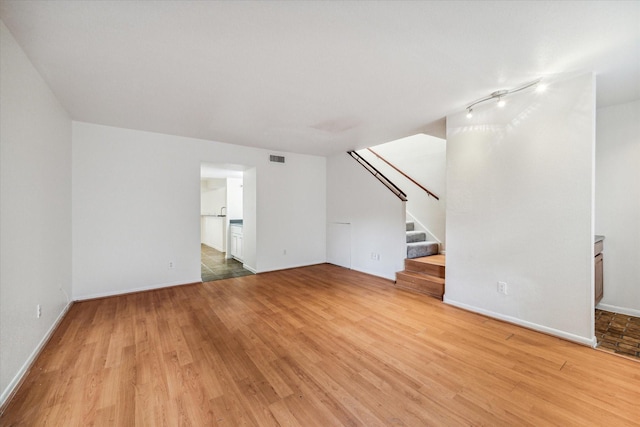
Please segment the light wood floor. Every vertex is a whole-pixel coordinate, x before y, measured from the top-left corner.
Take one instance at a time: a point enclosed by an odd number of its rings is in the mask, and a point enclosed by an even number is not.
[[[640,425],[640,363],[456,309],[429,297],[395,289],[391,282],[330,265],[321,265],[77,303],[73,306],[36,363],[25,382],[0,420],[0,425],[55,426],[114,425],[118,426],[189,425],[199,426],[282,425],[318,426],[529,425]]]

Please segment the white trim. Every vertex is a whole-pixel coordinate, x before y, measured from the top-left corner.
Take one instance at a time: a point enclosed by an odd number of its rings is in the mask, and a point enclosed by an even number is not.
[[[395,282],[395,272],[392,276],[382,275],[376,272],[370,271],[365,269],[361,269],[350,267],[339,266],[339,265],[324,261],[316,263],[310,264],[304,264],[296,266],[291,266],[280,268],[273,269],[269,270],[262,270],[256,274],[272,272],[285,270],[297,268],[307,267],[315,265],[328,264],[332,265],[349,270],[357,271],[368,275],[378,277],[384,279],[390,280]],[[249,270],[252,271],[249,267],[243,266]]]
[[[28,373],[36,359],[70,308],[73,304],[73,302],[68,302],[39,343],[7,386],[0,396],[0,409],[5,404],[7,399],[12,396],[16,388],[21,382],[24,376]]]
[[[254,272],[254,274],[258,274],[272,272],[292,269],[324,264],[327,263],[332,264],[325,261],[318,261],[316,262],[307,263],[301,264],[296,264],[280,267],[269,269],[261,270],[257,271],[243,264],[243,268],[245,268],[250,271]],[[346,267],[342,267],[345,268],[349,269]]]
[[[436,237],[434,233],[433,233],[425,226],[420,221],[416,219],[414,215],[412,215],[407,209],[406,214],[414,221],[411,221],[417,223],[422,230],[420,231],[424,231],[430,235],[432,239],[442,245],[442,241]]]
[[[607,311],[622,314],[636,317],[640,317],[640,310],[635,309],[616,306],[613,305],[600,303],[596,307],[596,308]]]
[[[587,346],[594,347],[598,344],[595,335],[591,339],[559,330],[534,323],[510,316],[505,315],[469,305],[449,299],[445,296],[442,302],[456,307],[510,323],[530,329],[548,334]]]
[[[383,274],[382,274],[364,269],[351,268],[351,270],[357,271],[362,273],[381,278],[389,280],[395,282],[396,278],[395,277],[395,272],[394,274],[390,276]]]
[[[243,268],[253,273],[253,274],[257,274],[256,268],[255,270],[254,268],[247,265],[248,264],[243,263]]]
[[[173,283],[173,282],[162,284],[121,290],[117,291],[113,291],[79,296],[74,296],[74,301],[80,301],[108,297],[152,290],[176,286],[187,285],[197,283],[202,283],[201,277],[197,277],[199,278],[187,282],[183,281]]]

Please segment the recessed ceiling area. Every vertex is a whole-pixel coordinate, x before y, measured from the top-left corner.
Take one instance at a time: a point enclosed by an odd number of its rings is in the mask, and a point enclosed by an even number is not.
[[[212,140],[280,151],[325,155],[379,144],[422,132],[444,138],[444,116],[462,110],[472,101],[500,89],[515,87],[535,78],[566,73],[595,72],[597,76],[597,98],[599,107],[640,99],[640,1],[408,1],[275,2],[261,1],[0,1],[0,16],[73,120]]]

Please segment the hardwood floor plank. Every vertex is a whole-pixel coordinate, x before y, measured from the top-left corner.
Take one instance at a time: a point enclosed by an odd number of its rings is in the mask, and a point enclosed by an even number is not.
[[[272,366],[290,386],[294,392],[284,400],[286,405],[300,423],[304,425],[354,425],[354,416],[342,406],[337,399],[330,395],[314,380],[312,376],[295,361],[290,358],[283,358],[273,362]]]
[[[603,425],[640,426],[640,363],[455,308],[428,297],[394,288],[390,281],[330,265],[319,265],[199,284],[195,284],[75,303],[61,322],[0,419],[0,425],[132,425],[293,426],[474,425]]]

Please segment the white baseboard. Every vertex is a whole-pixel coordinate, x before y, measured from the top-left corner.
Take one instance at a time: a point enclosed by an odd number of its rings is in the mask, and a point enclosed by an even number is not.
[[[45,345],[64,317],[73,303],[72,301],[66,305],[36,347],[32,352],[2,393],[0,396],[0,408],[2,408],[5,403],[13,394],[21,383],[24,377],[28,372]]]
[[[594,335],[591,339],[559,330],[534,323],[510,316],[494,312],[449,299],[445,296],[442,302],[469,311],[481,314],[493,318],[517,325],[540,332],[551,335],[584,345],[594,347],[597,345],[597,341]]]
[[[378,277],[386,279],[393,281],[395,281],[395,272],[391,275],[381,274],[377,272],[371,271],[365,269],[353,268],[354,267],[350,268],[355,271],[358,271],[369,275]]]
[[[636,317],[640,317],[640,310],[616,306],[613,305],[600,303],[596,307],[596,308],[607,311]]]
[[[255,270],[253,267],[248,266],[248,265],[243,263],[243,268],[253,273],[253,274],[257,274],[256,268]]]
[[[74,294],[74,300],[79,301],[95,299],[127,294],[170,287],[177,286],[192,284],[197,283],[201,283],[202,281],[201,277],[200,277],[191,281],[187,281],[173,282],[161,284],[135,288],[125,289],[116,291],[112,291],[78,296]]]
[[[290,264],[290,265],[273,268],[263,269],[258,271],[244,264],[243,263],[243,268],[244,268],[256,274],[271,272],[287,270],[292,269],[312,266],[327,263],[324,261],[320,261],[316,262],[299,264]]]

